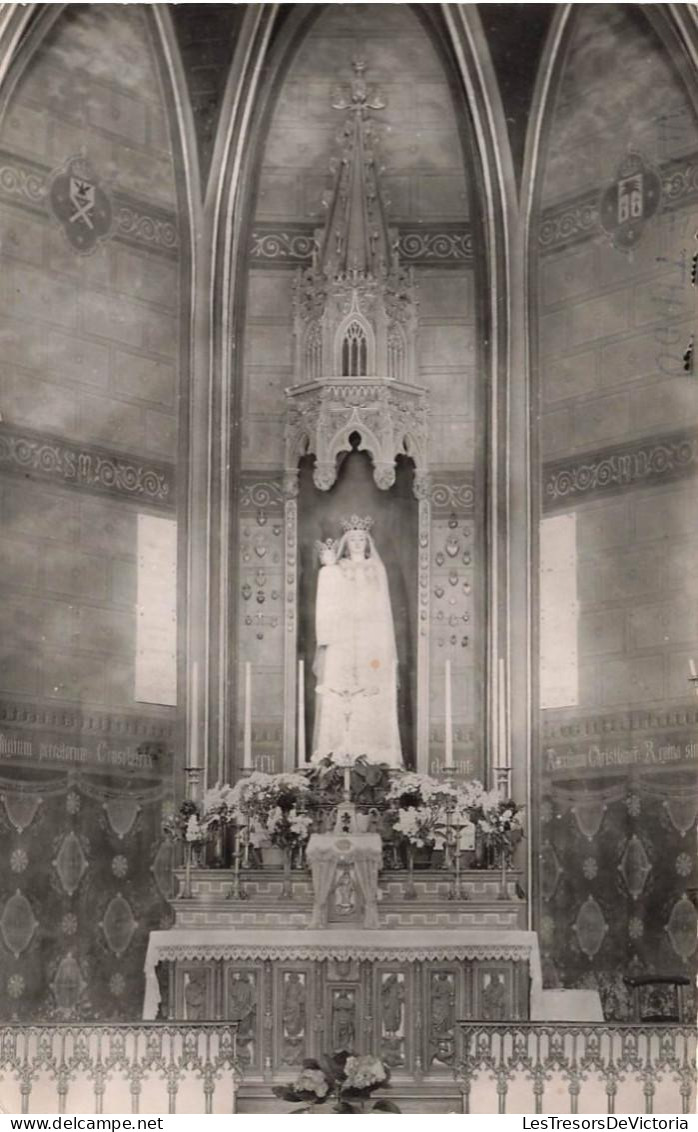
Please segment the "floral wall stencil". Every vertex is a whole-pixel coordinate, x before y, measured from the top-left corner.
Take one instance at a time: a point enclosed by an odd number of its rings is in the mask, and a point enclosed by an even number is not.
[[[615,778],[562,786],[552,785],[541,807],[540,919],[538,927],[546,985],[598,988],[607,1018],[630,1020],[633,1006],[623,978],[631,974],[676,973],[694,977],[698,955],[697,914],[690,895],[698,884],[698,858],[696,852],[696,815],[698,811],[698,788],[693,777],[678,782],[675,775],[653,773],[634,777],[629,783]]]
[[[140,1017],[143,997],[143,960],[150,930],[170,926],[167,879],[172,863],[171,845],[163,846],[161,827],[166,788],[157,778],[127,778],[84,770],[50,774],[6,768],[0,782],[4,805],[0,810],[0,831],[5,849],[0,860],[0,1016],[8,1021],[91,1019],[125,1021]]]

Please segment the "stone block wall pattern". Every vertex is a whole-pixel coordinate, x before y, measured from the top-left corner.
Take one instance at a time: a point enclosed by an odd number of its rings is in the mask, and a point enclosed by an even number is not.
[[[68,5],[25,65],[0,125],[0,523],[1,634],[0,653],[0,823],[7,846],[0,878],[0,995],[5,1019],[66,1018],[128,1019],[140,1014],[141,968],[149,929],[166,923],[170,849],[161,843],[162,808],[172,793],[175,708],[135,701],[138,513],[176,517],[176,461],[179,366],[179,226],[171,141],[146,10],[140,6]],[[75,249],[52,205],[52,179],[75,156],[84,157],[111,207],[111,229],[88,255]]]

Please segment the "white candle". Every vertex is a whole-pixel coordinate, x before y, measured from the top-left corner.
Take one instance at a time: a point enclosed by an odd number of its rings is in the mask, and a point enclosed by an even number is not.
[[[252,742],[251,719],[251,701],[252,687],[251,664],[248,660],[245,664],[244,720],[243,753],[243,769],[252,770]]]
[[[198,738],[198,664],[195,660],[191,669],[191,690],[190,713],[190,735],[188,759],[188,766],[196,769],[199,765]]]
[[[500,766],[508,766],[507,753],[506,720],[506,689],[504,659],[499,657],[498,667],[498,682],[499,700],[498,711],[499,725],[498,748],[498,761]]]
[[[305,717],[305,698],[304,675],[304,662],[301,658],[298,663],[298,709],[297,732],[297,766],[304,767],[306,760],[306,740]]]
[[[444,766],[447,770],[453,767],[453,736],[452,713],[451,665],[451,661],[448,658],[445,663],[445,735]]]
[[[688,661],[690,674],[691,678],[696,678],[697,674],[698,675],[695,662],[691,656]]]

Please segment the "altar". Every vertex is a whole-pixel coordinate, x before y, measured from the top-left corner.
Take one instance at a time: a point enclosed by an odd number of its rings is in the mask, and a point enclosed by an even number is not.
[[[526,903],[517,896],[518,871],[511,872],[504,897],[497,872],[472,870],[462,874],[460,899],[452,899],[450,876],[434,868],[413,875],[414,894],[404,899],[410,880],[405,871],[384,871],[380,878],[377,926],[372,930],[352,922],[330,901],[327,927],[311,927],[314,901],[310,873],[294,870],[289,893],[284,873],[252,870],[244,875],[243,899],[233,898],[231,876],[223,871],[201,869],[191,875],[191,899],[174,900],[175,924],[171,930],[151,933],[147,955],[144,1018],[178,1021],[225,1020],[238,1021],[238,1054],[246,1086],[269,1084],[294,1077],[304,1058],[339,1049],[376,1054],[390,1067],[395,1080],[438,1084],[453,1079],[461,1053],[458,1020],[527,1020],[542,985],[537,935],[524,929]]]
[[[226,689],[232,689],[234,704],[218,702],[223,683],[207,688],[208,722],[219,717],[230,723],[219,745],[200,738],[198,666],[192,667],[186,800],[172,831],[182,846],[171,930],[151,933],[146,962],[145,1018],[184,1022],[234,1020],[244,1088],[265,1089],[294,1077],[306,1058],[343,1051],[380,1057],[396,1080],[443,1097],[461,1062],[461,1021],[526,1021],[542,985],[537,939],[529,927],[524,875],[515,858],[524,823],[512,796],[508,712],[509,680],[501,643],[485,634],[483,494],[473,476],[474,454],[434,444],[431,398],[440,378],[420,352],[420,303],[413,268],[403,257],[398,230],[390,226],[374,146],[373,114],[385,105],[355,59],[353,84],[331,102],[345,117],[324,226],[314,231],[312,260],[296,272],[291,289],[293,382],[285,391],[282,476],[272,480],[251,467],[238,501],[236,635],[227,642]],[[222,844],[230,834],[234,843],[227,861],[220,847],[202,869],[213,839]]]

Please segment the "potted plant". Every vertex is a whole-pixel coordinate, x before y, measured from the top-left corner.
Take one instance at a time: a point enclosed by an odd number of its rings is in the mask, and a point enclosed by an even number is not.
[[[389,1086],[390,1070],[380,1059],[371,1055],[356,1055],[342,1051],[330,1056],[304,1060],[300,1074],[292,1084],[273,1087],[273,1092],[278,1098],[298,1104],[292,1113],[306,1113],[322,1108],[324,1112],[351,1114],[363,1114],[367,1112],[366,1105],[375,1090]],[[400,1113],[400,1109],[394,1102],[381,1098],[373,1103],[368,1113]]]
[[[272,775],[261,772],[255,773],[237,783],[231,792],[228,801],[229,809],[235,820],[244,826],[248,843],[261,850],[265,864],[269,864],[268,846],[279,851],[285,869],[290,863],[291,853],[304,845],[309,835],[313,820],[305,812],[309,799],[309,785],[305,776],[298,773],[284,773]]]
[[[429,868],[434,850],[443,848],[447,823],[447,811],[455,795],[454,788],[449,784],[433,779],[429,776],[410,772],[404,772],[393,776],[387,796],[392,827],[407,853],[407,866],[411,872],[414,867]]]

